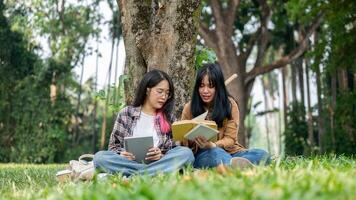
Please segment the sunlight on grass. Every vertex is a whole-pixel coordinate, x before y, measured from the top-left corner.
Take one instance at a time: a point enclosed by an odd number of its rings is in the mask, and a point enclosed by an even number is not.
[[[245,171],[231,170],[222,174],[214,170],[202,170],[196,171],[188,170],[183,174],[160,175],[153,178],[145,176],[139,177],[134,177],[127,181],[118,176],[113,176],[106,180],[96,180],[89,182],[57,184],[54,174],[57,170],[63,169],[65,165],[32,165],[10,164],[0,164],[0,199],[163,199],[275,199],[353,199],[356,195],[356,178],[355,160],[344,157],[317,157],[309,159],[298,157],[284,159],[279,165],[273,164],[267,167],[258,167]]]

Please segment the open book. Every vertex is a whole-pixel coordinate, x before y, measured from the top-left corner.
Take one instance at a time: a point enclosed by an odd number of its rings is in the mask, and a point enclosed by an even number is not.
[[[201,136],[205,137],[205,139],[210,140],[216,140],[216,137],[219,132],[216,128],[212,128],[206,125],[202,124],[199,124],[196,126],[191,130],[187,133],[185,134],[184,138],[188,139],[189,140],[194,141],[196,137]]]
[[[146,155],[149,149],[153,147],[153,137],[151,136],[139,136],[135,137],[124,137],[124,146],[125,150],[135,155],[135,161],[139,162],[140,163],[145,162],[143,163],[147,163],[149,162],[145,160]]]
[[[213,129],[217,131],[217,125],[215,121],[205,120],[204,120],[207,114],[207,112],[191,120],[185,120],[177,121],[172,124],[172,130],[173,140],[176,141],[181,141],[185,139],[190,139],[188,138],[184,137],[187,136],[188,137],[201,135],[205,137],[206,139],[210,138],[212,141],[216,141],[216,137],[209,137],[212,135],[212,131]],[[194,130],[194,132],[191,136],[187,135],[194,127],[198,127]],[[211,130],[207,130],[207,128],[212,129]],[[205,125],[203,126],[197,126],[199,125]]]

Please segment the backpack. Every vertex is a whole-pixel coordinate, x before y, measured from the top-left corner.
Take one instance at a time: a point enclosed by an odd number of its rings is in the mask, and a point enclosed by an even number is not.
[[[56,177],[59,182],[65,182],[70,180],[75,182],[81,180],[83,181],[90,180],[93,178],[95,170],[93,160],[94,155],[92,154],[83,154],[77,159],[79,160],[70,160],[69,164],[65,170],[58,171],[56,174]]]

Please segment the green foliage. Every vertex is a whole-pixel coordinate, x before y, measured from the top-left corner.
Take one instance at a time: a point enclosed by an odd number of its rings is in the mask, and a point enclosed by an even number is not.
[[[2,0],[0,4],[0,71],[1,75],[0,80],[0,132],[0,162],[31,162],[38,163],[67,161],[91,150],[92,124],[95,128],[97,122],[92,120],[92,110],[90,106],[93,98],[89,89],[84,89],[78,117],[74,115],[78,99],[75,93],[79,87],[71,70],[80,62],[84,56],[92,52],[85,46],[89,38],[97,35],[100,31],[96,25],[101,17],[96,11],[99,1],[73,3],[66,2],[63,8],[57,8],[56,1],[33,1],[27,2],[8,0],[5,7]],[[47,39],[51,51],[49,57],[45,59],[40,59],[41,50],[36,42],[39,35]],[[56,85],[57,94],[55,102],[50,100],[50,84]],[[73,134],[77,126],[80,134]]]
[[[195,68],[197,70],[205,63],[215,63],[217,59],[217,57],[215,53],[212,49],[206,48],[202,47],[204,46],[197,45],[195,55],[196,55]]]
[[[100,100],[104,103],[106,100],[107,102],[107,104],[112,112],[114,113],[118,113],[120,110],[126,106],[125,98],[124,83],[128,78],[128,75],[120,75],[119,79],[119,83],[118,86],[113,85],[109,86],[111,91],[109,97],[108,94],[107,89],[103,89],[96,93],[96,98]]]
[[[351,0],[341,1],[333,1],[313,0],[309,1],[305,0],[301,1],[297,0],[290,0],[287,5],[291,17],[303,24],[310,22],[313,17],[320,13],[324,13],[323,24],[318,31],[319,39],[316,41],[315,50],[310,52],[309,55],[323,57],[322,64],[325,64],[327,71],[335,72],[336,69],[343,68],[351,69],[354,72],[356,68],[355,61],[356,54],[355,51],[350,51],[356,44],[356,28],[355,24],[356,18],[355,14],[356,2]]]
[[[57,127],[50,123],[59,118],[55,117],[51,119],[51,112],[66,112],[66,110],[61,108],[61,111],[52,108],[49,99],[49,81],[45,81],[38,77],[38,73],[42,70],[43,65],[38,57],[34,54],[33,49],[28,49],[28,43],[21,33],[11,30],[10,25],[3,14],[4,10],[0,10],[0,41],[1,54],[0,59],[1,65],[0,90],[3,91],[0,96],[0,130],[1,136],[0,143],[2,147],[0,153],[0,162],[13,161],[11,162],[23,161],[42,162],[54,160],[55,153],[57,146],[63,144],[63,140],[46,132],[49,128],[56,129],[55,135],[60,130],[65,130],[62,123],[56,123]]]
[[[338,95],[337,99],[337,103],[334,115],[334,125],[335,123],[334,132],[331,128],[327,128],[325,141],[324,142],[326,147],[326,151],[338,154],[353,155],[356,153],[356,135],[355,131],[356,127],[355,121],[356,117],[355,106],[356,92],[343,92]],[[326,120],[328,122],[327,127],[330,127],[331,120],[329,116]],[[332,140],[335,140],[335,144],[333,144]],[[334,136],[331,135],[334,134]]]
[[[99,199],[217,199],[258,199],[352,199],[356,194],[356,183],[353,178],[356,176],[355,159],[342,156],[340,157],[331,156],[310,158],[296,157],[288,157],[268,167],[256,167],[255,169],[243,171],[237,170],[225,175],[219,174],[214,170],[192,171],[188,169],[182,174],[170,174],[153,177],[141,176],[134,177],[129,180],[122,179],[119,175],[111,177],[107,180],[97,180],[75,184],[71,183],[59,184],[55,182],[55,171],[65,167],[61,165],[20,165],[6,164],[0,165],[0,187],[1,199]]]
[[[337,102],[333,120],[331,118],[331,114],[326,108],[331,106],[324,103],[322,106],[324,110],[321,114],[323,122],[323,127],[325,131],[322,143],[324,147],[324,153],[329,153],[351,155],[355,154],[356,141],[355,140],[356,136],[354,131],[356,127],[355,126],[354,119],[356,119],[355,112],[355,102],[356,96],[354,92],[345,92],[338,95],[336,102]],[[305,117],[305,109],[301,103],[293,103],[288,109],[288,121],[284,135],[285,135],[285,151],[287,155],[307,155],[312,154],[319,148],[318,145],[312,146],[307,142],[308,134],[308,126]],[[316,144],[320,144],[317,135],[317,125],[316,118],[314,115],[313,131],[314,141]],[[335,126],[332,129],[331,123]],[[327,103],[328,99],[325,100]]]
[[[303,155],[308,154],[308,145],[307,141],[308,135],[308,127],[307,122],[305,118],[306,114],[305,112],[305,108],[301,103],[297,102],[293,102],[288,108],[287,113],[287,121],[285,130],[284,134],[285,138],[285,153],[288,155]]]
[[[318,14],[322,14],[323,18],[321,26],[317,29],[316,34],[313,39],[315,43],[305,56],[310,60],[312,64],[311,68],[315,72],[320,69],[321,88],[319,92],[321,93],[321,110],[317,111],[320,116],[325,132],[323,138],[320,142],[323,146],[323,152],[330,153],[345,154],[350,155],[355,154],[356,145],[355,140],[355,125],[353,125],[356,118],[355,114],[355,100],[354,91],[355,85],[352,77],[356,69],[356,52],[351,50],[356,44],[356,25],[355,27],[356,17],[355,13],[356,5],[355,1],[348,0],[344,1],[301,0],[289,0],[285,6],[288,15],[290,19],[300,25],[300,27],[307,27]],[[331,83],[332,77],[338,83],[332,90]],[[346,73],[346,77],[339,77],[342,71]],[[347,82],[345,87],[339,84],[344,81]],[[287,138],[289,142],[295,140],[292,138]],[[304,121],[299,126],[304,127]]]

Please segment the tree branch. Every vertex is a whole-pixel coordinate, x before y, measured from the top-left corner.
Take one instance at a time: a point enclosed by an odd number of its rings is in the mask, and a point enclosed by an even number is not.
[[[267,0],[258,0],[259,3],[261,7],[262,12],[261,17],[261,28],[260,26],[261,33],[259,37],[258,44],[258,49],[256,61],[254,67],[258,67],[262,65],[266,53],[265,53],[268,46],[269,40],[269,33],[267,28],[267,24],[270,19],[271,13],[271,11],[266,1]]]
[[[216,43],[216,39],[217,40],[215,31],[211,30],[210,31],[208,27],[205,23],[201,22],[200,23],[198,29],[199,34],[201,35],[205,42],[207,46],[211,47],[209,48],[217,49]]]
[[[227,9],[224,13],[226,23],[227,27],[227,32],[232,35],[233,34],[234,26],[233,24],[235,20],[235,15],[238,5],[239,7],[240,0],[230,0],[228,4],[228,8]]]
[[[214,16],[216,25],[216,30],[223,29],[224,29],[225,24],[224,21],[223,11],[219,0],[211,0],[211,4],[212,12]]]
[[[256,42],[259,37],[261,32],[261,28],[259,28],[255,33],[251,34],[251,36],[246,46],[246,50],[244,51],[243,52],[243,48],[244,47],[240,46],[240,56],[239,54],[238,59],[244,60],[245,63],[247,59],[251,53],[252,50]]]
[[[290,53],[288,55],[284,56],[278,60],[273,62],[273,63],[266,65],[262,67],[256,67],[249,72],[248,72],[245,80],[245,84],[246,84],[257,76],[271,71],[275,69],[283,67],[303,54],[306,49],[307,49],[308,45],[308,40],[309,38],[315,31],[320,25],[322,21],[323,15],[322,13],[319,13],[316,19],[311,26],[308,31],[305,38],[300,42],[299,46]]]

